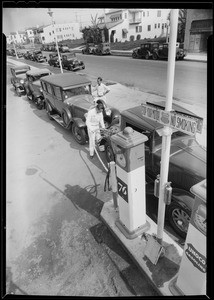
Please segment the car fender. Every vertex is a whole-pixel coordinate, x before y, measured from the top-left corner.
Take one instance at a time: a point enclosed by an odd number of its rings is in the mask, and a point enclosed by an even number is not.
[[[70,122],[73,121],[73,120],[71,112],[68,108],[64,108],[62,112],[62,115],[64,111],[66,113],[68,117]]]
[[[77,127],[81,128],[85,128],[86,127],[86,123],[80,118],[73,118],[73,122],[75,123]]]
[[[187,209],[188,210],[192,211],[194,205],[195,199],[193,195],[191,193],[181,189],[173,188],[172,193],[172,200],[176,202],[181,206]],[[176,197],[176,193],[179,193],[184,196],[183,197],[179,199],[180,198]]]

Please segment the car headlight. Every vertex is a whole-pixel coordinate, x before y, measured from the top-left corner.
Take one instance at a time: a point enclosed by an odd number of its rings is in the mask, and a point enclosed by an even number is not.
[[[20,83],[23,84],[24,84],[24,80],[20,80]]]
[[[42,88],[40,88],[40,92],[43,92]]]

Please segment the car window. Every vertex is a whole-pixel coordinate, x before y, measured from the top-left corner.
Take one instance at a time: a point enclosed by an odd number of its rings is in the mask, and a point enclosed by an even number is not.
[[[52,92],[51,85],[47,83],[43,83],[44,87],[44,90],[50,94],[52,94]]]
[[[53,86],[53,92],[55,96],[56,96],[58,100],[62,100],[61,90],[60,87]]]
[[[38,75],[37,75],[33,77],[33,81],[39,80],[41,78],[45,76],[50,75],[49,73],[43,73]]]
[[[90,93],[87,87],[81,86],[83,87],[72,88],[74,89],[69,89],[63,92],[66,92],[67,98],[69,98],[73,96],[86,94],[90,94]]]

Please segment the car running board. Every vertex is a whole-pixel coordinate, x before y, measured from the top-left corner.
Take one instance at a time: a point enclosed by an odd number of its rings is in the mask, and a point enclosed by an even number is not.
[[[62,118],[63,117],[61,117],[57,114],[53,115],[50,116],[63,127],[66,128],[66,126],[65,126],[63,121]]]

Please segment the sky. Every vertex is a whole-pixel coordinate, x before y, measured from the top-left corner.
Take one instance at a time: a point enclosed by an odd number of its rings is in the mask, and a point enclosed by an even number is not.
[[[3,15],[2,13],[3,21],[3,33],[6,35],[12,32],[25,30],[27,28],[37,26],[47,25],[51,24],[51,17],[47,14],[48,10],[47,8],[3,8]],[[57,9],[59,8],[53,8],[53,17],[56,23],[79,22],[83,27],[92,25],[91,20],[91,14],[95,19],[96,15],[98,17],[104,14],[104,9],[93,9],[87,8],[77,9],[63,8]]]

